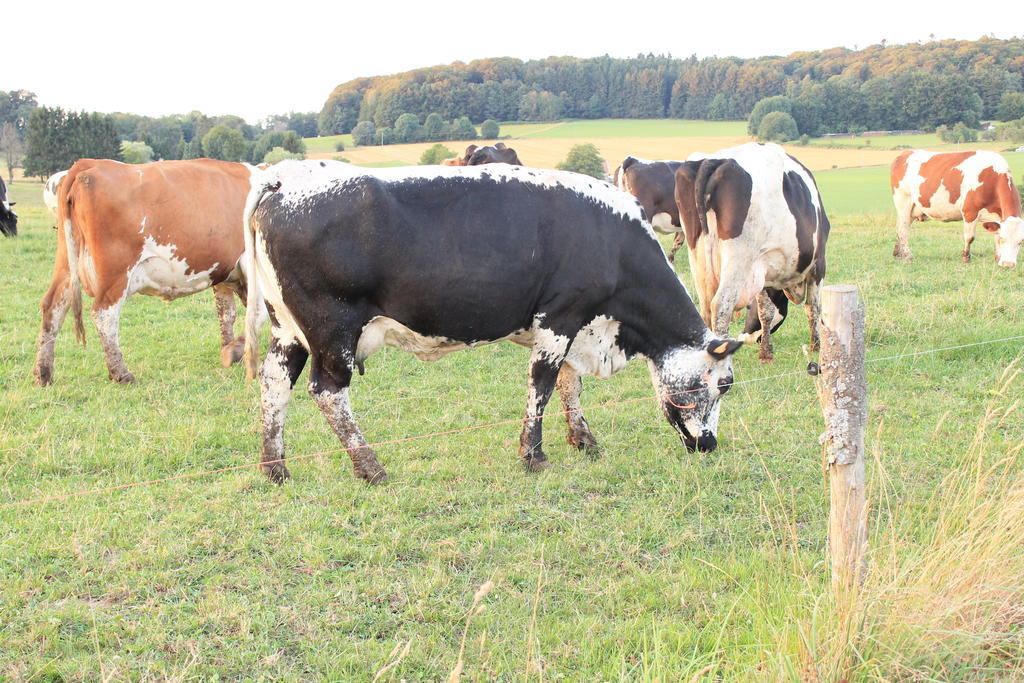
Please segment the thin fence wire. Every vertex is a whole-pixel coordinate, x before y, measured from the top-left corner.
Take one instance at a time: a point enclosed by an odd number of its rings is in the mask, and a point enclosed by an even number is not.
[[[178,481],[284,462],[294,462],[307,459],[346,452],[350,448],[338,448],[329,450],[291,456],[269,461],[254,462],[142,481],[91,489],[0,504],[0,510],[66,500],[85,496],[174,481]],[[500,426],[522,423],[528,418],[521,417],[437,432],[376,442],[359,448],[374,448],[408,442],[475,431]],[[589,411],[660,399],[664,399],[696,392],[703,389],[693,389],[684,391],[615,401],[579,409],[545,412],[541,419],[568,415],[576,412]],[[873,363],[1018,340],[1024,340],[1024,334],[994,340],[990,340],[867,359],[864,363]],[[807,374],[807,369],[733,382],[733,387]]]

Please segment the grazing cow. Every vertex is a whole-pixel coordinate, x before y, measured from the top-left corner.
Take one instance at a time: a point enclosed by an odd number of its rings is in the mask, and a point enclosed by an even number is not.
[[[464,157],[465,163],[464,165],[471,166],[495,163],[506,163],[514,165],[522,165],[515,150],[506,146],[504,143],[499,142],[494,145],[481,147],[471,146],[468,148]]]
[[[354,368],[362,370],[365,359],[384,346],[403,348],[425,361],[484,343],[508,340],[531,348],[528,401],[519,452],[528,470],[546,466],[541,437],[542,412],[556,385],[568,411],[568,443],[585,450],[598,446],[580,410],[581,375],[609,376],[635,357],[645,357],[664,414],[689,450],[714,450],[721,397],[732,381],[731,355],[741,342],[716,339],[705,326],[634,199],[601,182],[578,174],[505,165],[450,169],[360,169],[338,163],[285,161],[254,178],[246,209],[246,249],[255,261],[249,286],[250,303],[264,293],[272,321],[271,344],[261,370],[263,469],[274,482],[289,476],[284,463],[283,419],[293,386],[311,355],[309,391],[352,458],[355,475],[370,482],[382,481],[386,475],[358,428],[349,403],[348,389]],[[250,335],[245,349],[248,375],[256,374],[256,339]],[[255,320],[247,315],[247,334]]]
[[[70,305],[74,314],[77,337],[84,343],[81,290],[95,298],[92,309],[111,379],[123,384],[136,381],[125,365],[118,341],[119,313],[127,297],[138,292],[169,300],[213,287],[221,327],[222,361],[227,366],[241,358],[242,343],[232,335],[235,316],[234,292],[244,298],[242,213],[253,168],[243,164],[203,159],[128,165],[116,161],[83,159],[75,163],[60,184],[57,195],[58,240],[53,282],[41,303],[42,321],[35,371],[40,386],[52,383],[55,340]]]
[[[685,242],[685,236],[679,216],[675,195],[675,172],[685,161],[663,160],[650,161],[628,155],[616,170],[613,177],[614,184],[622,190],[636,197],[639,201],[654,229],[665,234],[676,233],[673,245],[668,257],[673,263],[677,251]],[[786,317],[788,310],[788,300],[782,291],[769,288],[767,292],[778,313],[770,332],[776,331]],[[754,303],[748,307],[744,333],[751,339],[757,339],[762,325]],[[698,295],[703,295],[698,284]]]
[[[57,195],[59,184],[68,173],[65,169],[50,176],[46,182],[43,189],[43,201],[48,210],[56,217],[57,213]]]
[[[830,226],[811,172],[776,144],[749,143],[720,151],[706,158],[686,161],[676,171],[676,202],[684,225],[690,263],[699,290],[702,315],[716,334],[725,335],[735,312],[756,301],[762,329],[759,357],[765,363],[773,359],[769,332],[775,327],[776,311],[765,287],[782,290],[792,303],[804,302],[810,325],[812,351],[818,349],[819,287],[825,273],[825,247]]]
[[[900,154],[891,166],[891,189],[897,216],[897,239],[893,254],[896,258],[908,260],[912,258],[908,243],[910,225],[915,220],[964,221],[962,261],[970,262],[970,251],[978,222],[996,236],[995,260],[1001,267],[1015,267],[1020,246],[1024,240],[1024,221],[1021,216],[1021,201],[1006,160],[996,152],[978,151],[935,153],[920,150],[907,151]]]
[[[12,209],[16,202],[8,202],[7,188],[1,176],[0,179],[0,234],[7,236],[17,236],[17,215]]]

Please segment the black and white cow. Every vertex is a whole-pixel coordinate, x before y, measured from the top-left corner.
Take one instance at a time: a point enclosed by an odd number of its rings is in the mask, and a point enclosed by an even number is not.
[[[674,263],[676,253],[688,237],[695,242],[696,235],[687,235],[680,219],[675,196],[675,172],[686,162],[674,160],[647,160],[628,155],[616,170],[613,179],[616,186],[637,198],[655,230],[664,234],[675,234],[673,245],[668,255],[669,260]],[[782,291],[769,288],[765,291],[778,311],[770,331],[775,332],[785,319],[788,311],[788,300]],[[762,326],[755,302],[748,307],[744,335],[751,339],[757,339]],[[697,294],[701,294],[699,282]]]
[[[705,158],[692,158],[677,168],[675,196],[686,234],[690,263],[698,287],[702,317],[718,335],[727,334],[732,315],[755,301],[763,329],[774,330],[777,312],[766,288],[781,289],[792,303],[804,303],[810,324],[811,350],[818,350],[819,287],[825,273],[825,249],[830,226],[812,173],[776,144],[749,143],[717,152]],[[762,334],[759,356],[765,363],[773,360],[770,332]]]
[[[254,179],[246,210],[247,252],[254,261],[249,296],[265,296],[272,318],[271,344],[261,370],[263,470],[276,482],[289,476],[284,463],[283,421],[293,385],[311,355],[309,391],[352,458],[356,477],[381,482],[386,474],[358,428],[348,400],[353,369],[383,346],[403,348],[425,361],[484,343],[508,340],[531,348],[528,400],[519,452],[528,470],[546,466],[541,435],[542,413],[556,385],[568,411],[568,443],[585,450],[598,445],[580,411],[581,375],[610,376],[634,357],[645,357],[663,412],[689,450],[712,451],[715,447],[721,397],[733,380],[731,356],[741,342],[714,338],[705,325],[633,198],[602,182],[578,174],[506,165],[367,170],[336,162],[285,161]],[[248,374],[255,375],[257,351],[252,336],[246,350]]]
[[[0,179],[0,234],[7,236],[17,236],[17,214],[11,209],[16,203],[8,201],[7,188],[1,176]]]

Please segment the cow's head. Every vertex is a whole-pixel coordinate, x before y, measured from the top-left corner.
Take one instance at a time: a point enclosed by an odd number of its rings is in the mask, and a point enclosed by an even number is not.
[[[988,222],[983,225],[986,229],[995,233],[995,258],[998,265],[1004,267],[1012,267],[1016,265],[1018,253],[1024,240],[1024,219],[1017,217],[1008,217],[1000,223]]]
[[[487,146],[476,148],[471,153],[468,149],[465,157],[466,165],[480,165],[492,163],[506,163],[514,165],[521,165],[520,161],[514,149],[508,147],[503,143],[499,142],[492,146]]]
[[[713,339],[702,348],[674,348],[658,359],[649,359],[650,372],[663,412],[671,425],[676,429],[687,450],[709,452],[716,448],[721,397],[733,384],[732,354],[742,345],[742,341]]]

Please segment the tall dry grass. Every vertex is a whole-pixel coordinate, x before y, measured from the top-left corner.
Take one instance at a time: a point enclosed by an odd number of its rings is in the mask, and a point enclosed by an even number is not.
[[[778,629],[774,676],[815,681],[864,680],[1024,680],[1024,442],[1007,447],[994,435],[1011,420],[1019,420],[1017,401],[1010,401],[1008,390],[1021,372],[1011,363],[991,397],[971,445],[935,491],[922,518],[935,521],[907,529],[899,525],[900,506],[910,503],[894,497],[883,460],[876,456],[871,484],[877,520],[889,520],[873,533],[868,573],[860,590],[844,598],[821,597],[808,601],[804,609],[789,612],[798,618]]]

